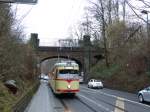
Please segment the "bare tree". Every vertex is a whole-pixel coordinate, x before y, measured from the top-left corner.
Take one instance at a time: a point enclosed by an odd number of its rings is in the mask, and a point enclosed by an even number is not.
[[[112,24],[112,0],[108,0],[108,4],[107,9],[108,7],[108,15],[109,21],[108,19],[108,24]]]
[[[115,0],[117,1],[114,1],[114,14],[115,12],[114,16],[115,14],[115,19],[119,21],[119,0]]]
[[[108,56],[107,44],[106,35],[106,31],[105,20],[105,16],[104,7],[102,1],[103,0],[99,0],[101,6],[101,10],[102,16],[101,14],[102,24],[102,36],[104,41],[104,45],[105,57],[105,62],[107,67],[109,67]]]
[[[123,20],[125,23],[126,11],[126,0],[124,0],[122,1],[123,13]]]
[[[22,32],[22,27],[19,28],[21,29],[15,29],[15,19],[13,13],[13,12],[11,9],[11,5],[7,4],[0,4],[0,69],[0,80],[2,76],[4,81],[10,78],[20,78],[25,77],[26,74],[30,75],[27,73],[30,72],[31,68],[30,67],[30,71],[28,68],[27,60],[26,60],[29,54],[30,54],[31,57],[33,54],[32,49],[29,48],[23,41],[23,37],[24,37]],[[35,63],[36,62],[32,63],[34,65]],[[32,59],[34,58],[29,58]],[[32,62],[31,60],[30,62]]]
[[[103,39],[104,51],[105,51],[104,55],[105,53],[105,62],[107,67],[109,67],[108,56],[107,44],[106,33],[107,20],[106,18],[107,14],[106,13],[108,12],[109,19],[108,21],[110,24],[112,20],[111,17],[111,8],[108,8],[110,5],[111,7],[111,0],[107,1],[109,2],[102,0],[98,0],[96,3],[92,2],[90,3],[94,5],[90,8],[90,11],[95,15],[93,15],[95,19],[96,19],[99,26],[99,31],[101,32],[101,36]],[[106,6],[107,6],[107,10],[106,11]]]

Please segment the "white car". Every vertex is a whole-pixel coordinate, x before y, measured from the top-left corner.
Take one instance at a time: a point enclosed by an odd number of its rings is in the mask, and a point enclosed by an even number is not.
[[[45,80],[49,80],[49,76],[47,75],[46,75],[42,78]]]
[[[101,88],[102,89],[103,88],[103,84],[100,80],[92,79],[88,82],[88,88]]]
[[[138,92],[138,96],[139,102],[144,102],[145,101],[150,102],[150,86]]]
[[[44,74],[42,74],[38,77],[41,79],[48,81],[49,80],[49,76]]]
[[[79,76],[79,82],[82,83],[83,83],[83,77],[81,76]]]

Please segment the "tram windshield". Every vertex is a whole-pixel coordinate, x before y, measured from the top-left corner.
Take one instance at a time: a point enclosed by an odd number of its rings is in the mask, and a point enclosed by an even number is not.
[[[78,79],[79,73],[79,71],[78,70],[66,69],[64,70],[59,70],[58,77],[57,75],[58,78],[71,79]]]

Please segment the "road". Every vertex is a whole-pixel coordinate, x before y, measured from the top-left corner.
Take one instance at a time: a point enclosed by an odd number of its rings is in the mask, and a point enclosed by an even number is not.
[[[80,92],[73,98],[67,96],[59,97],[55,97],[52,92],[47,83],[45,82],[41,82],[41,84],[37,92],[34,96],[32,100],[29,105],[25,111],[26,112],[150,112],[150,106],[149,104],[145,104],[139,103],[136,95],[134,94],[107,89],[106,88],[102,89],[90,89],[85,85],[80,85]]]

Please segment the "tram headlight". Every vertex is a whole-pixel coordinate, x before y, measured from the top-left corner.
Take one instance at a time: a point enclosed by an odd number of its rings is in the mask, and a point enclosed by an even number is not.
[[[71,85],[68,85],[67,88],[70,89],[71,87]]]

